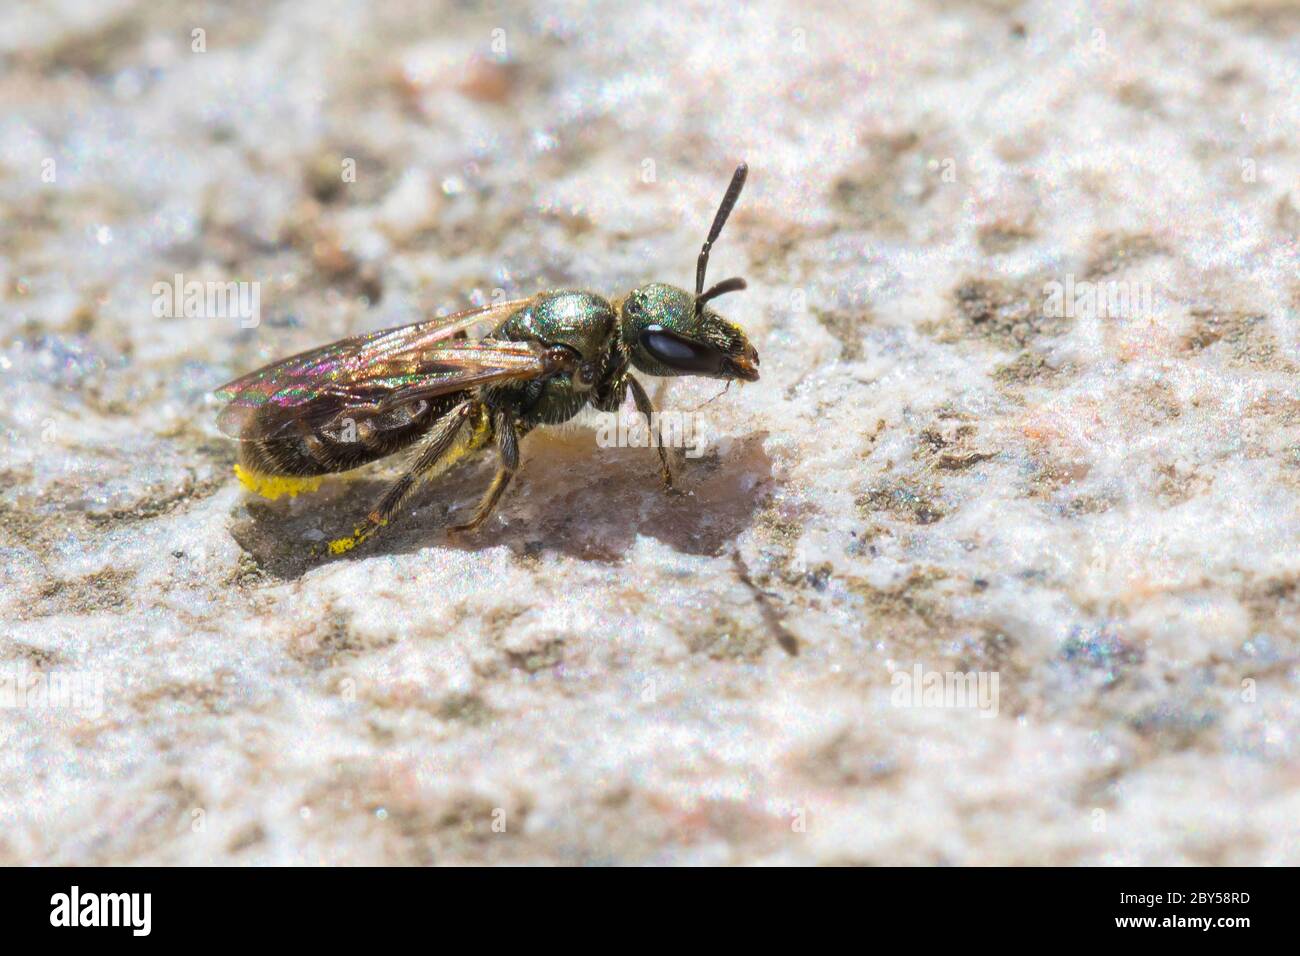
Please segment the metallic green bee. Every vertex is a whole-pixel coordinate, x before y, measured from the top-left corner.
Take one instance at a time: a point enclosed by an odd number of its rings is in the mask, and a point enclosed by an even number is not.
[[[519,466],[519,440],[533,428],[567,421],[589,404],[600,411],[615,411],[630,391],[637,410],[649,420],[654,407],[632,369],[654,376],[692,375],[728,380],[757,381],[759,358],[743,331],[708,306],[719,295],[746,288],[745,280],[733,277],[703,289],[709,254],[744,186],[748,167],[737,167],[698,258],[695,292],[660,283],[647,284],[612,302],[584,290],[549,292],[397,328],[360,335],[291,357],[229,383],[216,393],[227,404],[220,416],[221,429],[241,441],[241,462],[235,470],[247,487],[271,498],[316,488],[324,475],[350,470],[424,441],[407,471],[391,486],[353,535],[330,543],[333,554],[351,549],[389,522],[419,483],[481,449],[494,444],[500,461],[494,478],[470,520],[452,530],[469,531],[481,525],[494,509]],[[672,478],[665,449],[657,442],[664,482],[671,487]],[[470,340],[468,329],[490,323],[486,337]]]

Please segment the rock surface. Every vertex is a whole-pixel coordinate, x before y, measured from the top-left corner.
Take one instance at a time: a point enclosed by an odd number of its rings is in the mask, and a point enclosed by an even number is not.
[[[0,863],[695,863],[1248,864],[1300,862],[1300,512],[1300,403],[1296,391],[1300,305],[1300,16],[1292,3],[1243,0],[1095,8],[1085,3],[756,4],[709,13],[638,4],[527,3],[486,15],[427,1],[159,5],[145,0],[54,0],[9,11],[0,41],[0,556]],[[313,557],[321,542],[351,528],[400,462],[275,503],[248,498],[231,475],[235,445],[216,430],[212,388],[265,362],[341,336],[541,288],[590,288],[612,296],[648,278],[685,284],[731,168],[746,159],[751,182],[713,257],[712,276],[746,275],[750,291],[718,301],[760,349],[763,380],[720,396],[716,382],[656,382],[652,395],[702,424],[703,454],[678,461],[682,495],[664,494],[649,449],[599,446],[592,423],[528,437],[521,476],[492,523],[475,538],[452,538],[441,527],[475,500],[490,466],[468,468],[422,494],[382,538],[338,560]],[[164,315],[173,278],[258,284],[259,315]],[[987,695],[962,700],[959,673]]]

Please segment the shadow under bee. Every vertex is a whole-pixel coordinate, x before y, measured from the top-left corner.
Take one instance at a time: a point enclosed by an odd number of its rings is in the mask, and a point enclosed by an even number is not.
[[[678,491],[666,492],[659,479],[657,452],[644,447],[601,448],[590,429],[539,430],[523,440],[521,469],[494,520],[474,533],[453,534],[445,528],[467,516],[490,479],[495,462],[489,454],[424,486],[393,524],[355,550],[337,557],[324,553],[324,542],[348,534],[389,485],[385,471],[349,480],[326,480],[319,492],[290,501],[248,500],[248,518],[235,522],[231,532],[261,574],[290,581],[327,562],[412,553],[431,546],[470,551],[506,545],[522,560],[532,560],[550,552],[590,561],[621,563],[639,535],[654,538],[685,554],[721,555],[752,522],[773,481],[771,460],[762,446],[766,432],[755,432],[733,441],[725,457],[709,451],[694,459],[675,457]]]

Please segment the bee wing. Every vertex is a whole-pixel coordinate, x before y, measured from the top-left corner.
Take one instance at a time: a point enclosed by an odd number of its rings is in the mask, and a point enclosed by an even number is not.
[[[497,328],[510,314],[534,300],[528,297],[401,327],[355,336],[295,355],[235,380],[215,391],[227,403],[217,421],[222,431],[233,438],[262,440],[320,427],[341,416],[403,419],[402,406],[470,387],[529,379],[555,371],[554,364],[533,344],[487,339],[471,340],[455,337],[473,326],[490,322]]]
[[[498,303],[404,326],[361,334],[303,352],[257,370],[216,389],[216,396],[230,403],[257,407],[269,403],[289,408],[310,401],[313,391],[332,381],[347,380],[369,365],[413,351],[429,348],[479,324],[492,323],[493,329],[516,310],[531,303],[536,297]],[[314,388],[296,389],[309,382]]]

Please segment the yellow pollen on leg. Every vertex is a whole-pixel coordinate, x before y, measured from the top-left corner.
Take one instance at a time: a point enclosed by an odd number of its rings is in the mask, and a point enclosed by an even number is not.
[[[331,554],[336,555],[345,553],[353,549],[366,540],[380,528],[386,526],[388,521],[382,520],[364,527],[355,528],[352,535],[329,542],[328,549]]]
[[[285,495],[295,497],[301,493],[309,493],[318,490],[323,480],[323,476],[305,477],[273,476],[251,471],[236,463],[234,471],[241,484],[248,490],[266,499],[276,500]]]
[[[354,536],[342,538],[329,542],[328,548],[330,553],[335,555],[342,554],[355,548],[358,543],[358,538]]]

